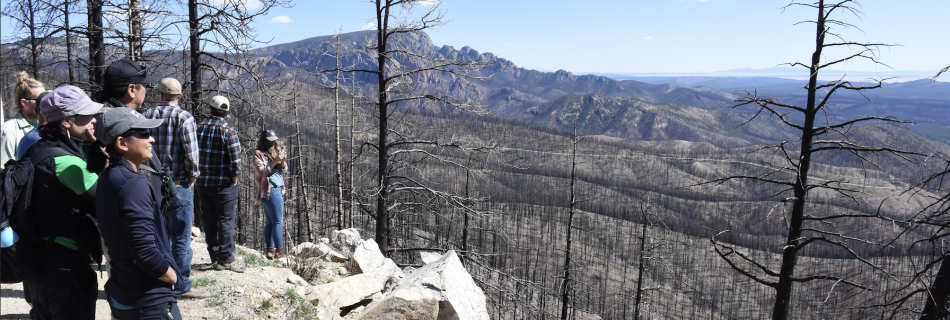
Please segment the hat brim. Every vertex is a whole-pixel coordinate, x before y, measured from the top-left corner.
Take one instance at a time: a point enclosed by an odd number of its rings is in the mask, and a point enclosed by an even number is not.
[[[162,119],[149,119],[145,118],[135,122],[129,127],[132,129],[139,129],[154,128],[159,126],[165,121]]]
[[[153,75],[147,75],[140,83],[152,84],[157,83],[161,80],[161,78],[157,76]]]
[[[265,138],[267,139],[265,140],[272,141],[276,141],[280,139],[276,136],[269,136]]]
[[[103,106],[103,104],[95,102],[89,100],[89,103],[82,107],[73,114],[78,115],[93,115],[99,113]]]

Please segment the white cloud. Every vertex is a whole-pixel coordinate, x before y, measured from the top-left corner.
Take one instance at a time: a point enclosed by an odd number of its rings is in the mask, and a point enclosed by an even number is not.
[[[439,4],[440,0],[422,0],[417,3],[417,4],[423,6],[433,6]]]
[[[361,30],[375,30],[377,29],[377,25],[376,27],[375,23],[370,22],[365,25],[361,27]]]
[[[271,23],[292,23],[293,21],[291,18],[285,15],[281,15],[273,18],[268,22]]]
[[[646,40],[651,40],[652,38],[652,36],[648,36],[643,38]]]

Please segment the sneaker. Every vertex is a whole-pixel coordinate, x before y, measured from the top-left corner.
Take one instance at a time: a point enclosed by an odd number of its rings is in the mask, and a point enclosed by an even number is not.
[[[197,299],[204,299],[210,296],[210,292],[198,289],[193,288],[188,291],[182,294],[180,298]]]
[[[246,268],[245,266],[241,265],[237,262],[236,261],[231,263],[225,264],[221,264],[215,263],[214,267],[215,269],[220,271],[229,270],[237,273],[241,273],[245,272]]]

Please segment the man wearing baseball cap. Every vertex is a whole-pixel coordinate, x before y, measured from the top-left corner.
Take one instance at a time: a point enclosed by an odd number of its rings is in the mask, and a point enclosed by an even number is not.
[[[198,149],[195,120],[190,113],[179,107],[178,103],[182,95],[182,86],[178,80],[171,78],[160,79],[157,87],[161,100],[156,107],[149,109],[142,114],[147,118],[165,120],[162,124],[154,130],[152,135],[155,139],[154,150],[161,163],[169,167],[177,192],[166,212],[168,237],[171,242],[171,251],[183,279],[184,292],[182,298],[202,299],[209,297],[211,293],[193,287],[190,276],[193,253],[191,247],[191,236],[194,214],[194,182],[199,175],[198,164]]]
[[[147,68],[130,59],[123,59],[111,63],[106,69],[103,76],[103,87],[104,103],[114,108],[123,107],[128,107],[134,110],[140,109],[143,103],[147,92],[146,87],[147,84],[153,84],[159,82],[159,77],[153,75],[149,75]]]
[[[241,152],[240,142],[236,130],[226,122],[225,117],[229,114],[230,106],[228,99],[222,96],[215,96],[208,100],[210,107],[210,116],[199,123],[197,129],[201,173],[196,182],[202,218],[209,255],[215,269],[243,273],[247,268],[235,259],[234,227],[238,194],[238,178],[240,174]]]
[[[34,178],[32,190],[33,224],[40,238],[53,239],[55,244],[41,253],[45,262],[37,277],[25,282],[34,292],[33,309],[38,319],[94,319],[96,298],[98,294],[96,275],[89,266],[91,260],[100,263],[102,254],[99,233],[91,216],[95,215],[94,205],[97,175],[87,169],[86,156],[83,151],[83,144],[95,141],[94,116],[104,105],[92,101],[80,88],[67,85],[55,89],[42,99],[39,106],[40,114],[48,123],[39,127],[40,139],[25,154],[34,162]]]

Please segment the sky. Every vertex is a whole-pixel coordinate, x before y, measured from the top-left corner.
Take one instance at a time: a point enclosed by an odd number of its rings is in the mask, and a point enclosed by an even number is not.
[[[815,17],[814,10],[802,7],[783,8],[790,0],[593,0],[581,1],[551,0],[426,0],[437,4],[451,22],[428,33],[436,46],[449,45],[458,49],[467,46],[481,52],[490,52],[525,68],[546,71],[565,70],[578,74],[590,73],[688,75],[713,73],[742,68],[764,69],[790,62],[808,62],[814,45],[814,25],[795,23]],[[900,71],[906,74],[931,75],[950,64],[950,18],[950,0],[863,0],[862,5],[863,15],[840,14],[836,17],[861,29],[837,29],[847,40],[901,45],[882,49],[875,54],[891,68],[863,61],[834,66],[834,70],[870,74]],[[275,8],[254,23],[261,39],[269,39],[271,44],[287,43],[312,37],[363,30],[374,18],[374,6],[366,0],[295,0],[293,8]],[[856,51],[842,50],[826,54],[826,59],[843,56]],[[9,18],[0,20],[0,35],[7,36]],[[258,0],[239,0],[255,6]],[[0,0],[4,5],[11,0]]]
[[[743,68],[770,68],[786,62],[808,62],[814,49],[814,24],[795,24],[817,16],[813,9],[802,7],[781,8],[789,4],[788,0],[600,0],[574,1],[551,0],[541,1],[508,0],[442,0],[439,7],[453,21],[429,33],[435,45],[468,46],[480,52],[490,52],[525,68],[550,71],[562,69],[575,73],[664,74],[708,73]],[[866,0],[861,3],[864,15],[840,14],[836,17],[861,29],[837,29],[847,40],[901,45],[879,50],[877,57],[892,68],[863,61],[836,66],[834,70],[858,72],[920,71],[929,75],[950,64],[950,0]],[[291,9],[277,8],[256,24],[260,35],[276,44],[336,33],[358,31],[374,19],[374,7],[370,2],[355,0],[299,0]],[[828,53],[827,58],[839,57],[856,51],[848,50]]]

